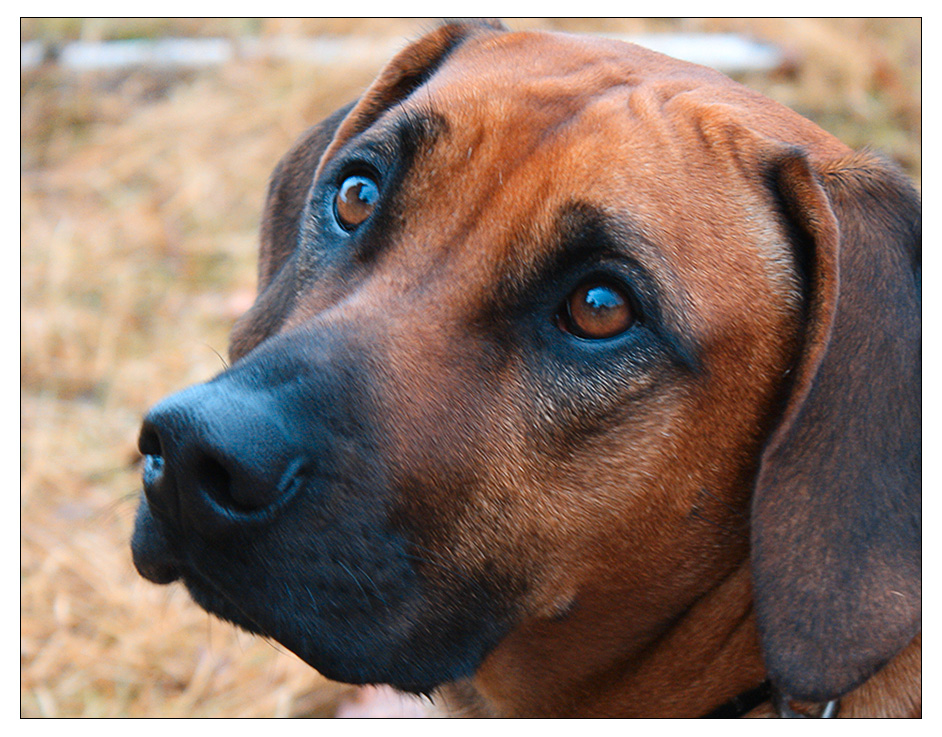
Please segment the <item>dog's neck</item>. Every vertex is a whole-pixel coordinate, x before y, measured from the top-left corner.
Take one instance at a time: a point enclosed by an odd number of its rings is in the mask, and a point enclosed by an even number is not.
[[[472,681],[446,688],[442,697],[448,709],[498,716],[572,716],[579,717],[660,715],[665,716],[700,716],[765,680],[752,609],[748,567],[745,563],[670,622],[653,623],[641,634],[635,622],[622,621],[633,616],[612,606],[612,602],[583,597],[570,615],[560,620],[533,622],[516,630],[490,655]]]
[[[635,716],[694,717],[703,716],[766,680],[752,608],[749,568],[745,563],[663,629],[664,633],[629,654],[611,631],[598,626],[597,612],[576,610],[563,620],[538,622],[517,630],[488,658],[473,679],[442,688],[439,705],[457,716],[631,717]],[[921,715],[921,639],[917,639],[865,684],[841,699],[840,717],[899,717]],[[776,715],[771,702],[761,704],[743,716],[767,717]]]

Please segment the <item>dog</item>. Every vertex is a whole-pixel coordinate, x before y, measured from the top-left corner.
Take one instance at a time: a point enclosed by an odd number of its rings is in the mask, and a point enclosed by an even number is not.
[[[511,32],[497,22],[445,22],[397,54],[362,96],[305,133],[273,172],[261,227],[258,299],[232,330],[229,367],[214,379],[168,397],[147,413],[140,434],[144,486],[131,545],[137,571],[156,584],[181,580],[197,603],[222,619],[281,643],[330,679],[431,695],[458,715],[527,717],[904,716],[921,714],[921,203],[908,179],[875,154],[855,152],[801,116],[710,70],[618,41],[549,33]]]

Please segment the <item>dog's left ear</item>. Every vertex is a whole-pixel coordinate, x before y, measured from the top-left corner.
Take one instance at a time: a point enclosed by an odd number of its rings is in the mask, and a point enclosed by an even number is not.
[[[752,560],[757,618],[769,677],[781,692],[797,699],[820,702],[834,699],[862,683],[910,642],[919,629],[921,612],[921,207],[918,195],[902,174],[873,155],[856,154],[827,166],[813,165],[801,152],[792,150],[778,156],[771,175],[788,229],[792,232],[806,281],[806,334],[781,418],[765,449],[757,479],[752,512]]]

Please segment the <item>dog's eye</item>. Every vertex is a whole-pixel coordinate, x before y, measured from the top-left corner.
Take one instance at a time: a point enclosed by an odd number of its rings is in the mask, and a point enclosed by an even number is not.
[[[341,226],[347,230],[354,230],[370,216],[379,197],[379,189],[377,183],[368,176],[358,174],[346,177],[341,184],[334,201],[336,217]]]
[[[622,288],[609,282],[597,280],[590,280],[581,285],[569,295],[559,312],[557,319],[560,329],[582,338],[591,339],[604,339],[613,337],[622,333],[629,329],[636,319],[628,297]]]

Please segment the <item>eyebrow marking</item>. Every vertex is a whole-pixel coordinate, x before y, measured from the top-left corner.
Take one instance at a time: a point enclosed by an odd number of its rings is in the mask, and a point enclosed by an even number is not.
[[[319,164],[315,176],[315,181],[334,176],[338,168],[355,159],[357,152],[366,152],[383,163],[383,168],[394,172],[411,167],[412,160],[419,150],[432,146],[438,137],[447,130],[447,124],[442,116],[432,110],[413,109],[402,103],[396,103],[369,126],[347,139],[343,144],[326,154]]]
[[[507,259],[496,282],[494,295],[488,310],[491,315],[523,309],[537,301],[544,290],[563,287],[580,272],[590,275],[596,266],[600,272],[610,272],[628,283],[641,311],[641,321],[662,340],[678,365],[695,372],[702,370],[699,348],[681,308],[685,301],[682,285],[657,245],[636,226],[627,213],[609,214],[590,204],[576,201],[568,203],[559,209],[552,225],[543,235],[551,247],[509,249],[518,257]],[[527,232],[521,231],[513,238],[522,244],[533,238],[531,223]],[[518,253],[528,251],[531,256],[522,263]]]

